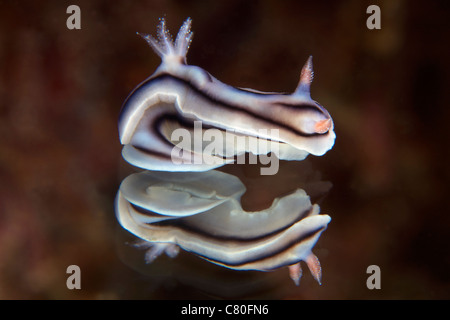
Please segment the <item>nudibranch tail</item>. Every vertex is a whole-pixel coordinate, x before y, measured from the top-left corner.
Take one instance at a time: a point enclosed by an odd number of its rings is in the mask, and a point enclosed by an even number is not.
[[[164,19],[160,19],[160,24],[158,27],[157,34],[158,40],[148,34],[142,34],[138,32],[136,33],[145,39],[158,56],[160,56],[163,62],[176,62],[186,64],[186,56],[194,33],[190,30],[192,21],[189,17],[183,24],[180,29],[174,42],[169,32],[166,28],[166,24]]]

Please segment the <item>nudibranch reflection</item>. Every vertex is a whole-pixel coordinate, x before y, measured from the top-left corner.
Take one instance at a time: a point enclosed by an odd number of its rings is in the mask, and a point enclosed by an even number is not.
[[[327,110],[310,97],[310,87],[313,77],[312,57],[309,57],[300,74],[300,80],[293,93],[269,93],[233,87],[222,83],[200,67],[187,64],[186,55],[193,36],[190,19],[186,19],[173,42],[165,26],[165,22],[162,18],[158,30],[158,41],[149,35],[140,34],[162,60],[155,72],[132,91],[122,107],[119,118],[119,133],[124,159],[134,166],[149,170],[131,175],[122,182],[116,197],[116,217],[123,227],[144,241],[141,246],[147,248],[146,261],[151,262],[163,252],[172,257],[176,256],[180,248],[214,263],[231,269],[268,271],[287,266],[292,279],[298,285],[302,273],[300,262],[305,261],[315,278],[320,284],[321,273],[320,262],[311,250],[330,221],[330,216],[319,213],[319,205],[311,203],[310,197],[300,188],[287,195],[275,199],[270,207],[264,210],[253,212],[244,211],[240,200],[246,189],[239,178],[212,169],[235,162],[238,157],[247,153],[262,156],[271,154],[282,160],[302,160],[310,154],[320,156],[332,148],[335,140],[333,120]],[[194,138],[180,147],[180,132],[187,133]],[[208,140],[215,140],[214,148],[210,148]],[[214,138],[209,130],[214,130]]]
[[[316,280],[320,283],[321,271],[319,260],[311,251],[321,234],[326,228],[330,220],[329,215],[319,214],[319,205],[311,204],[309,196],[301,188],[283,197],[276,198],[270,207],[264,210],[253,212],[244,211],[239,200],[246,190],[241,181],[235,176],[214,170],[206,172],[185,173],[147,172],[132,174],[122,182],[116,198],[116,212],[118,220],[123,227],[145,241],[140,245],[147,248],[146,261],[151,262],[164,252],[171,257],[176,256],[180,248],[193,253],[211,262],[236,270],[249,270],[268,271],[288,266],[291,277],[297,285],[301,276],[300,261],[305,261]]]
[[[186,19],[173,42],[162,18],[158,31],[158,41],[149,35],[140,34],[161,58],[162,62],[153,74],[139,85],[127,98],[120,113],[119,124],[120,141],[123,145],[123,158],[135,166],[150,170],[169,171],[206,171],[234,161],[233,155],[250,152],[247,141],[241,140],[229,147],[225,144],[221,150],[213,150],[211,162],[202,161],[202,150],[187,150],[174,154],[173,150],[176,143],[173,133],[175,129],[183,128],[192,132],[194,121],[201,121],[203,128],[212,128],[237,135],[271,142],[265,153],[275,152],[281,160],[302,160],[309,154],[322,155],[333,147],[335,139],[333,121],[327,110],[310,97],[310,87],[313,77],[312,56],[308,59],[301,72],[299,84],[293,93],[269,93],[248,89],[236,88],[221,82],[200,67],[187,64],[186,56],[193,34],[190,30],[192,19]],[[181,161],[185,165],[178,165]]]

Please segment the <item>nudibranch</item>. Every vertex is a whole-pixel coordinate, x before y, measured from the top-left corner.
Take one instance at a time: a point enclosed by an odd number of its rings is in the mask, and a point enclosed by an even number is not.
[[[127,230],[143,240],[141,246],[147,249],[146,261],[151,262],[164,252],[171,257],[176,256],[180,248],[193,253],[213,263],[237,270],[250,270],[271,271],[288,265],[291,277],[298,286],[302,272],[299,261],[305,261],[316,280],[320,283],[321,271],[319,260],[311,251],[330,221],[330,216],[319,213],[319,206],[311,203],[309,196],[301,189],[274,200],[271,206],[265,210],[250,212],[243,210],[240,199],[247,189],[237,177],[215,170],[206,172],[175,173],[171,172],[153,172],[147,171],[130,175],[122,183],[116,196],[116,213],[119,223]]]
[[[334,146],[335,137],[333,121],[327,110],[310,97],[310,87],[313,77],[312,57],[309,57],[300,74],[300,80],[293,93],[270,93],[249,89],[238,88],[222,83],[202,68],[187,64],[186,55],[192,39],[191,21],[189,17],[181,27],[174,42],[165,27],[165,22],[162,18],[157,33],[157,40],[150,35],[140,34],[162,61],[154,73],[134,89],[123,104],[119,118],[119,131],[120,141],[124,146],[122,153],[125,160],[135,166],[149,170],[168,171],[206,171],[235,161],[234,156],[247,152],[268,154],[273,151],[281,160],[302,160],[309,154],[321,156]],[[245,139],[229,147],[225,144],[223,148],[211,154],[211,161],[204,163],[202,156],[204,149],[192,149],[177,153],[173,153],[176,142],[173,136],[174,130],[182,128],[194,135],[195,123],[202,123],[202,130],[215,129],[224,134],[229,133]],[[261,151],[249,149],[248,139],[268,141],[269,147]]]
[[[211,262],[231,269],[268,271],[287,266],[294,282],[298,285],[302,272],[300,262],[305,261],[315,279],[320,283],[321,273],[320,262],[311,251],[331,219],[327,214],[320,214],[319,206],[312,203],[305,191],[299,188],[289,194],[275,199],[270,207],[260,211],[247,211],[242,208],[241,197],[247,190],[239,178],[213,169],[236,161],[237,157],[246,153],[257,155],[275,154],[280,160],[302,160],[310,154],[321,156],[333,147],[335,139],[333,120],[327,110],[311,98],[310,87],[313,77],[312,57],[309,57],[300,74],[300,80],[293,93],[277,93],[238,88],[222,83],[200,67],[187,64],[186,55],[192,39],[191,19],[187,19],[181,27],[174,42],[165,25],[165,21],[161,19],[156,39],[149,35],[140,34],[162,60],[155,72],[132,91],[123,104],[119,118],[119,137],[123,146],[122,155],[130,164],[150,171],[132,174],[123,180],[116,197],[115,208],[118,221],[127,230],[142,240],[141,247],[147,248],[146,261],[151,262],[164,252],[174,258],[181,249],[193,253]],[[193,138],[180,147],[181,133]],[[212,149],[209,143],[212,139],[215,143]]]

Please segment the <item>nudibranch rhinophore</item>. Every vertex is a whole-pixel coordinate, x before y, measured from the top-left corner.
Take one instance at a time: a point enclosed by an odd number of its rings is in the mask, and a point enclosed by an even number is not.
[[[275,199],[268,209],[253,212],[245,211],[241,204],[241,196],[247,191],[239,178],[212,169],[231,163],[239,162],[238,157],[247,153],[262,156],[273,154],[280,160],[302,160],[310,154],[321,156],[333,147],[335,139],[333,120],[327,110],[310,97],[310,87],[313,77],[312,58],[309,57],[300,74],[300,81],[293,93],[269,93],[233,87],[222,83],[200,67],[187,64],[186,55],[192,39],[191,19],[186,19],[174,42],[165,27],[165,22],[162,18],[158,31],[158,41],[149,35],[140,34],[163,61],[153,74],[134,89],[123,104],[119,118],[119,135],[124,159],[132,165],[149,171],[133,174],[123,180],[116,197],[115,208],[118,221],[124,228],[144,241],[143,247],[147,248],[146,261],[151,262],[163,252],[172,257],[176,256],[180,248],[229,269],[270,271],[288,265],[291,277],[298,286],[302,272],[300,262],[305,261],[315,278],[320,284],[321,272],[320,262],[311,251],[330,221],[330,216],[320,213],[319,205],[311,203],[310,197],[300,188],[287,195]]]
[[[174,42],[165,26],[165,22],[162,18],[158,31],[158,41],[150,35],[140,34],[160,57],[162,62],[153,74],[135,88],[123,104],[119,119],[119,138],[124,147],[122,153],[125,160],[135,166],[149,170],[168,171],[206,171],[233,162],[235,156],[246,152],[259,153],[275,153],[281,160],[302,160],[309,154],[322,155],[334,146],[335,137],[333,122],[327,110],[310,97],[310,87],[313,77],[312,57],[309,57],[301,72],[299,84],[293,93],[269,93],[248,89],[237,88],[224,84],[200,67],[187,64],[186,56],[193,34],[190,29],[191,19],[185,20]],[[209,139],[204,137],[205,130],[213,130],[222,135],[231,134],[236,143],[215,143],[213,150],[209,150],[209,160],[204,162],[205,143]],[[189,148],[193,143],[184,143],[178,153],[173,148],[179,146],[180,137],[177,129],[190,134],[195,139],[203,139],[203,146]],[[248,139],[268,142],[267,147],[260,151],[252,149]],[[200,135],[195,132],[195,125],[201,122]]]
[[[247,189],[237,177],[215,170],[205,172],[173,173],[149,171],[130,175],[122,183],[116,197],[116,213],[118,221],[124,228],[145,241],[142,245],[147,249],[146,261],[151,262],[164,252],[171,257],[177,256],[179,248],[193,253],[216,264],[237,270],[271,271],[288,265],[291,277],[297,285],[301,276],[300,261],[305,261],[316,280],[320,283],[321,271],[318,259],[311,250],[330,221],[330,216],[320,213],[319,205],[311,204],[309,196],[301,188],[283,197],[276,198],[270,207],[264,210],[253,212],[244,211],[239,200]]]

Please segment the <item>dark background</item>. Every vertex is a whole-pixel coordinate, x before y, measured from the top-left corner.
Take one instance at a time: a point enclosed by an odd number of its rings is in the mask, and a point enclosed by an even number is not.
[[[449,1],[193,1],[0,1],[0,299],[100,299],[245,298],[295,299],[450,299],[449,212],[448,208],[449,158],[449,6]],[[142,264],[143,254],[125,243],[134,240],[115,221],[113,200],[120,183],[130,169],[121,158],[117,127],[118,112],[128,93],[155,70],[160,60],[135,31],[155,34],[158,18],[165,17],[173,35],[189,15],[193,20],[194,39],[188,55],[188,63],[200,66],[225,83],[267,91],[294,91],[301,68],[309,55],[314,55],[315,77],[311,96],[328,109],[334,120],[337,139],[334,148],[322,157],[309,156],[308,161],[334,186],[320,204],[323,212],[333,217],[329,227],[322,235],[314,250],[323,266],[323,284],[319,287],[306,269],[299,288],[293,285],[285,269],[270,273],[230,271],[184,253],[172,260],[164,256],[150,266]],[[279,176],[256,178],[249,167],[244,169],[249,190],[244,203],[250,208],[254,202],[270,204],[274,196],[287,189],[300,170],[296,163],[283,163]],[[81,266],[82,290],[68,290],[66,286],[66,267],[73,264]],[[72,3],[81,7],[81,30],[68,30],[66,9]],[[368,30],[366,9],[372,3],[381,7],[381,30]],[[373,264],[381,267],[381,290],[368,290],[366,268]]]

